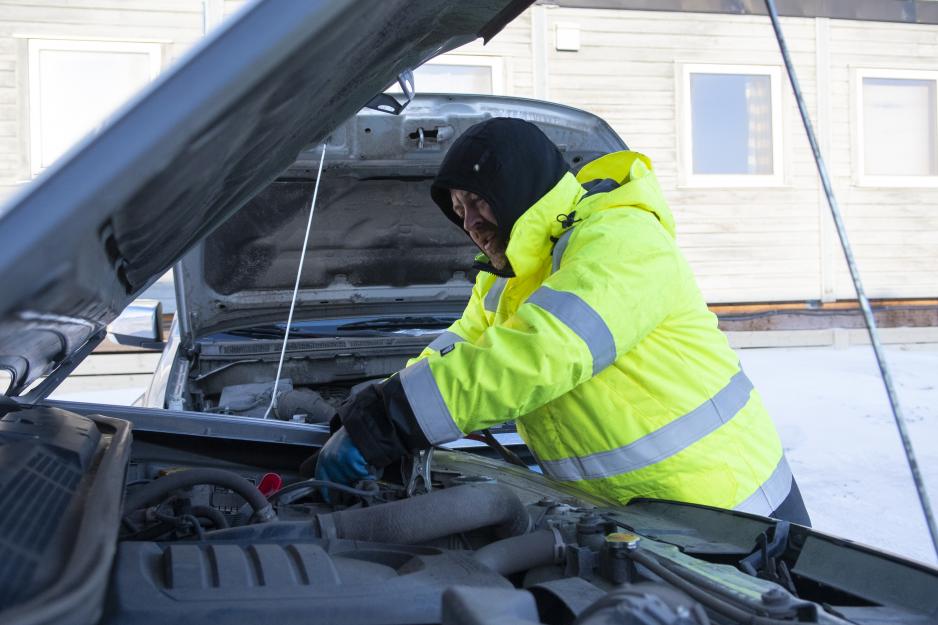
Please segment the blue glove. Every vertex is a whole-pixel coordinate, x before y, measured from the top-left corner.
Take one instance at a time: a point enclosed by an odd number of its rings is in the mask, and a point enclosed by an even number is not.
[[[352,485],[365,479],[376,480],[374,470],[367,462],[346,432],[343,426],[330,437],[319,453],[315,473],[315,479],[336,482],[346,485]],[[323,488],[323,495],[326,501],[330,501],[328,489]]]

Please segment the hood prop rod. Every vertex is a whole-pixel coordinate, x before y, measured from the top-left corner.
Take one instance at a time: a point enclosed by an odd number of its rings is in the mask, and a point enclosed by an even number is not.
[[[875,320],[870,303],[864,290],[845,226],[807,109],[783,34],[774,0],[764,0],[771,21],[806,133],[812,149],[817,169],[835,225],[862,311],[873,349],[895,421],[935,551],[938,556],[938,530],[928,496],[901,409],[888,364],[879,337]]]
[[[292,295],[286,327],[284,333],[283,341],[276,374],[269,404],[264,414],[263,418],[267,420],[277,400],[277,393],[288,341],[303,268],[307,249],[308,241],[322,173],[326,148],[326,143],[323,143],[320,161],[318,168],[314,190],[310,205],[309,213],[294,288]]]

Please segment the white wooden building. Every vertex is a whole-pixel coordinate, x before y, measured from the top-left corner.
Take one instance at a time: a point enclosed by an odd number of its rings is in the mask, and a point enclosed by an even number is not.
[[[650,156],[677,218],[679,240],[710,303],[836,301],[854,296],[768,18],[749,12],[763,3],[716,0],[561,0],[533,6],[485,47],[479,41],[442,57],[416,72],[418,91],[460,91],[489,92],[550,100],[589,110],[605,118],[632,148]],[[938,3],[900,0],[856,0],[844,4],[847,15],[829,12],[829,3],[804,0],[779,0],[785,32],[846,220],[869,294],[876,299],[938,299]],[[176,59],[242,2],[211,0],[0,0],[0,194],[35,175],[118,103]]]

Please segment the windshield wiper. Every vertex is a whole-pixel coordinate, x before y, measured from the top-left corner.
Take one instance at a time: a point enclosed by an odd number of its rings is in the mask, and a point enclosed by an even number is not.
[[[406,317],[384,317],[346,323],[336,326],[327,326],[319,327],[302,324],[294,324],[291,330],[291,336],[299,338],[311,338],[335,336],[337,332],[342,333],[352,333],[358,331],[391,331],[411,329],[424,330],[446,329],[456,320],[457,316],[408,316]],[[228,330],[226,334],[234,336],[258,339],[282,339],[285,333],[284,327],[277,325],[268,325]]]
[[[285,333],[284,329],[278,326],[262,326],[253,328],[230,330],[225,333],[235,336],[259,339],[282,339]],[[291,337],[298,338],[319,338],[330,337],[334,335],[331,329],[323,330],[312,330],[300,328],[293,326],[291,329]]]
[[[419,317],[409,316],[407,317],[389,317],[349,323],[337,326],[337,330],[395,329],[402,328],[429,329],[444,329],[449,327],[455,321],[455,317],[445,317],[423,316]]]
[[[284,335],[284,329],[274,326],[262,326],[243,329],[235,329],[226,331],[225,333],[234,336],[254,338],[262,339],[265,338],[282,338]]]

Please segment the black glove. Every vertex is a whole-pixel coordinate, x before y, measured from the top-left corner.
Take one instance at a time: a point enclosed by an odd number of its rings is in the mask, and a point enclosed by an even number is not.
[[[406,454],[430,447],[409,405],[397,374],[386,380],[367,387],[345,402],[337,411],[343,427],[369,464],[378,468],[383,468]]]

